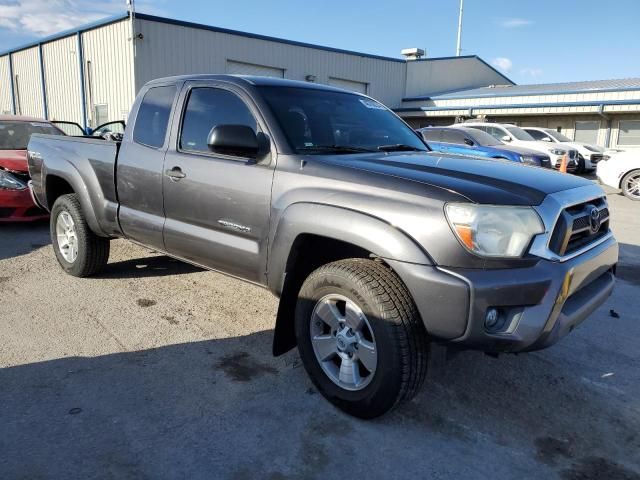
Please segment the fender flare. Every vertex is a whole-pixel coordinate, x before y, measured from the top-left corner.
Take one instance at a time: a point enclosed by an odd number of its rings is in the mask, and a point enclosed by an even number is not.
[[[426,251],[405,233],[384,220],[366,213],[339,206],[302,202],[293,204],[286,208],[278,220],[271,242],[271,247],[268,259],[268,283],[271,290],[279,296],[282,292],[286,274],[286,268],[290,253],[296,239],[302,234],[310,234],[350,243],[364,249],[381,258],[419,264],[430,265],[435,264]]]
[[[67,182],[78,196],[85,218],[89,227],[96,235],[103,236],[107,236],[102,230],[97,219],[90,195],[80,173],[72,163],[68,162],[65,164],[73,170],[67,171],[46,169],[43,173],[44,181],[45,186],[50,176],[58,177]],[[45,187],[46,204],[50,203],[47,197],[47,192]]]

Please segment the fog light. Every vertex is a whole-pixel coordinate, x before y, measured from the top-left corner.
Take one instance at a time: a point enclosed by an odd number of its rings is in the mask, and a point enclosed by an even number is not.
[[[495,330],[498,325],[500,318],[500,312],[495,308],[489,308],[486,313],[485,318],[485,329],[489,331]]]

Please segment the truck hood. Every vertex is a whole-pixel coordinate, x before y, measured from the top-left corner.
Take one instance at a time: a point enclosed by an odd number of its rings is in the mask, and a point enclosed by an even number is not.
[[[27,155],[26,150],[0,150],[0,168],[20,173],[24,173],[28,172]]]
[[[347,168],[351,168],[421,183],[454,192],[476,203],[502,205],[539,205],[548,194],[593,184],[589,181],[569,174],[563,174],[547,169],[524,165],[508,161],[474,158],[430,152],[397,152],[391,153],[329,156],[321,157],[323,161]]]

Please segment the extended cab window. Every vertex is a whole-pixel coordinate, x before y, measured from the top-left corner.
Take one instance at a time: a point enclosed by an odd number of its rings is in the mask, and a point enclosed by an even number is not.
[[[224,89],[206,87],[208,88],[195,88],[191,91],[184,114],[180,140],[180,148],[187,151],[208,152],[208,137],[211,130],[218,125],[247,125],[255,131],[257,130],[257,122],[245,103],[235,94]]]
[[[150,88],[145,95],[142,101],[136,118],[133,136],[133,140],[137,143],[152,147],[159,148],[163,146],[167,130],[168,123],[172,105],[176,92],[176,86],[163,86]]]

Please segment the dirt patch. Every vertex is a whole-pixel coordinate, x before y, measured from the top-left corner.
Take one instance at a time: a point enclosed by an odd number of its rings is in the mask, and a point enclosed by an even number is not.
[[[215,365],[221,369],[233,380],[239,382],[248,382],[267,374],[277,374],[277,369],[271,366],[259,362],[254,359],[246,352],[239,352],[224,357]]]
[[[563,440],[552,437],[540,437],[535,440],[536,454],[538,460],[546,464],[554,464],[561,458],[572,458],[571,443],[567,440]]]
[[[561,477],[566,480],[640,480],[640,473],[632,471],[621,465],[601,457],[586,457],[579,462],[574,464],[572,467],[563,471]]]
[[[138,306],[145,308],[148,307],[155,305],[156,305],[157,302],[155,300],[145,299],[140,298],[137,301]]]
[[[1,277],[0,278],[0,283],[4,283],[8,281],[9,281],[10,277],[3,276]]]
[[[169,324],[174,325],[178,325],[179,323],[179,321],[175,320],[175,316],[163,315],[161,317],[162,319],[167,321]]]
[[[640,265],[635,265],[619,264],[616,269],[616,277],[621,280],[631,283],[635,285],[640,285]]]

